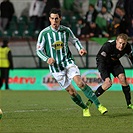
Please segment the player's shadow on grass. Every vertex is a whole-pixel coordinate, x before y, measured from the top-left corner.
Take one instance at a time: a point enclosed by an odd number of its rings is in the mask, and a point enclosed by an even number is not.
[[[122,117],[129,116],[133,116],[133,112],[129,113],[129,112],[125,113],[121,113],[109,114],[108,116],[109,118]]]

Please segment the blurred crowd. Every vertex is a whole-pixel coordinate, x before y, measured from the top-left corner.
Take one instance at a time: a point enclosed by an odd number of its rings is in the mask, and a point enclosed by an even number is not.
[[[107,38],[115,36],[119,34],[120,33],[125,33],[129,35],[131,37],[133,37],[133,1],[131,0],[117,0],[116,4],[114,4],[112,0],[88,0],[88,10],[84,13],[83,14],[84,4],[84,0],[63,0],[62,4],[59,0],[32,0],[22,12],[19,18],[16,15],[15,9],[13,3],[9,0],[3,0],[0,4],[0,37],[4,36],[13,37],[33,37],[33,38],[37,37],[39,32],[47,26],[49,25],[49,22],[48,17],[50,9],[54,7],[56,8],[60,8],[62,11],[62,24],[70,27],[76,36],[81,38],[100,37],[107,37]],[[113,11],[111,10],[114,9]]]
[[[73,8],[74,12],[72,13],[65,13],[64,17],[68,17],[65,15],[69,14],[68,19],[71,15],[72,17],[70,22],[72,26],[72,28],[77,36],[82,38],[98,37],[112,37],[117,35],[120,33],[125,33],[129,35],[131,37],[133,37],[133,1],[131,0],[117,0],[116,4],[114,4],[112,0],[99,0],[89,1],[88,7],[88,11],[87,11],[84,16],[82,13],[82,0],[76,0],[79,5],[77,7],[77,5],[73,3]],[[77,21],[76,25],[74,24],[73,23],[74,18],[75,19],[77,18],[76,23]],[[79,9],[81,10],[77,10],[77,8]],[[67,6],[66,10],[68,8]],[[113,11],[111,10],[114,9]],[[78,13],[78,17],[77,15]]]

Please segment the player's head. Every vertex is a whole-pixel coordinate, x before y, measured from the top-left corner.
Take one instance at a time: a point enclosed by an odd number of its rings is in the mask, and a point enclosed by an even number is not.
[[[121,51],[125,48],[127,44],[128,38],[127,34],[122,33],[118,35],[116,39],[116,48],[120,51]]]
[[[1,45],[5,47],[8,46],[8,42],[9,42],[7,38],[4,38],[3,41],[3,45]]]
[[[51,24],[52,28],[57,29],[58,29],[59,26],[61,21],[61,10],[56,8],[52,8],[49,14],[49,20]]]

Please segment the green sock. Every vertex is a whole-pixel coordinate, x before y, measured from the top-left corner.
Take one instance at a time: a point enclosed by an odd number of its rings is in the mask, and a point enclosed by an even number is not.
[[[90,87],[87,85],[83,88],[85,89],[82,89],[82,90],[86,97],[92,101],[94,101],[92,102],[96,105],[97,109],[98,107],[100,104],[100,103],[97,97]]]
[[[78,105],[82,108],[84,109],[88,107],[83,103],[83,102],[80,95],[78,94],[74,95],[76,96],[71,96],[71,99]]]

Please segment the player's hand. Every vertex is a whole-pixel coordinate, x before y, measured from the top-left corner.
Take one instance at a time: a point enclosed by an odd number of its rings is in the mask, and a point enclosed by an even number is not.
[[[84,49],[81,49],[79,52],[80,55],[82,56],[86,54],[88,52]]]
[[[49,58],[47,61],[48,64],[50,65],[54,65],[55,61],[54,58]]]

